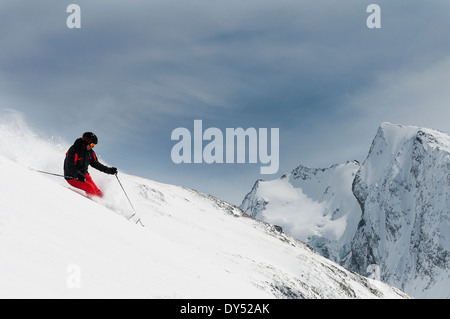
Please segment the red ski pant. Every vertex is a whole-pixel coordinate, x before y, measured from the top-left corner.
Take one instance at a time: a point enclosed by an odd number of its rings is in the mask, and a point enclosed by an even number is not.
[[[66,181],[70,184],[70,185],[74,187],[85,191],[87,195],[92,195],[100,197],[103,197],[103,193],[101,191],[96,185],[92,179],[89,173],[85,176],[86,179],[84,183],[77,180],[78,179],[71,179]]]

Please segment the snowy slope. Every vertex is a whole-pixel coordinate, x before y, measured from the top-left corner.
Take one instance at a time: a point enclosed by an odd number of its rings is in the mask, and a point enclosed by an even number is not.
[[[361,210],[352,192],[352,185],[356,172],[360,169],[360,164],[356,162],[349,162],[345,164],[337,165],[323,169],[314,169],[303,166],[299,166],[290,173],[277,180],[267,181],[257,181],[251,192],[246,196],[240,207],[243,211],[256,218],[282,227],[285,232],[306,243],[326,257],[334,261],[339,262],[347,256],[351,250],[350,245],[357,228],[358,223],[361,217]]]
[[[373,142],[367,158],[363,164],[351,162],[324,169],[313,169],[300,166],[291,173],[278,180],[257,182],[240,207],[246,212],[259,219],[282,226],[291,235],[306,242],[323,255],[360,274],[380,276],[381,280],[402,289],[417,298],[450,298],[450,136],[434,130],[416,127],[382,123]]]
[[[92,175],[107,195],[96,203],[72,191],[57,177],[42,175],[26,168],[33,164],[35,168],[59,172],[65,150],[70,144],[42,141],[31,132],[14,112],[8,121],[0,121],[0,197],[0,298],[276,298],[404,298],[408,296],[398,290],[380,282],[357,275],[315,253],[303,243],[275,230],[272,226],[249,217],[236,207],[215,198],[189,189],[157,182],[121,173],[120,178],[146,228],[141,227],[125,219],[131,212],[129,204],[115,178],[91,170]]]

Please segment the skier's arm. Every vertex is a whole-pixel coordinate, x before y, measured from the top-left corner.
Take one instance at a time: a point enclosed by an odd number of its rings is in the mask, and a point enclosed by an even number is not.
[[[103,172],[107,174],[111,174],[112,175],[117,173],[117,169],[113,167],[108,167],[99,162],[96,156],[95,152],[94,152],[90,162],[90,165],[96,169]]]

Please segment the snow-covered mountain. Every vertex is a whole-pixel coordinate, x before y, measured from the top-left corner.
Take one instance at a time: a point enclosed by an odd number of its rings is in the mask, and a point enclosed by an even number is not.
[[[302,241],[306,242],[316,250],[329,259],[339,262],[349,254],[351,250],[350,244],[361,218],[361,211],[359,205],[352,192],[352,184],[356,173],[360,167],[359,162],[350,162],[324,169],[313,169],[303,166],[299,166],[290,173],[284,175],[279,179],[271,181],[258,180],[251,191],[245,198],[240,207],[244,212],[260,220],[282,227],[285,232]]]
[[[450,298],[450,199],[449,195],[450,177],[450,136],[437,131],[423,128],[382,123],[373,142],[367,158],[362,165],[352,162],[323,169],[312,169],[300,166],[291,173],[273,181],[257,181],[253,189],[244,199],[241,208],[256,218],[282,226],[287,233],[306,242],[323,255],[360,274],[378,276],[383,280],[419,298]]]
[[[450,298],[450,136],[434,130],[410,126],[405,126],[382,123],[373,142],[367,158],[356,175],[353,185],[353,191],[361,207],[363,214],[356,234],[352,244],[352,256],[347,265],[351,269],[361,273],[371,264],[379,265],[381,270],[381,279],[405,290],[418,297],[440,298]]]
[[[234,206],[211,196],[178,186],[164,184],[120,172],[120,178],[138,214],[129,221],[132,211],[126,198],[115,177],[103,174],[91,169],[91,174],[105,194],[103,199],[94,201],[86,198],[70,189],[64,180],[55,176],[45,175],[32,171],[29,167],[57,173],[61,171],[65,152],[70,145],[62,141],[45,141],[33,134],[14,111],[8,120],[0,119],[0,238],[0,298],[252,298],[409,298],[403,292],[384,283],[358,275],[312,251],[307,245],[279,231],[273,226],[250,217]],[[145,227],[134,223],[139,217]],[[96,149],[101,155],[101,144]]]

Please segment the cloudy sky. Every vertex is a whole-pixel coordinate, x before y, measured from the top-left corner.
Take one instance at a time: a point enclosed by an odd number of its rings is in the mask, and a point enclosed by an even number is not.
[[[239,204],[257,179],[276,179],[301,164],[312,167],[326,167],[349,160],[364,160],[379,124],[384,121],[424,126],[450,133],[450,2],[446,0],[351,1],[311,0],[94,0],[42,0],[38,1],[0,0],[0,109],[7,108],[23,113],[28,123],[44,136],[58,136],[71,143],[85,131],[95,131],[101,142],[95,149],[104,161],[124,172],[167,183],[187,186]],[[225,128],[280,128],[280,168],[276,175],[260,175],[260,164],[174,164],[171,158],[171,151],[176,142],[171,140],[172,131],[181,126],[192,131],[195,119],[203,121],[204,128],[215,127],[225,132]],[[81,7],[81,29],[68,29],[66,22],[70,14],[65,11],[72,2]],[[368,29],[366,22],[370,14],[365,11],[372,2],[381,7],[381,29]]]

